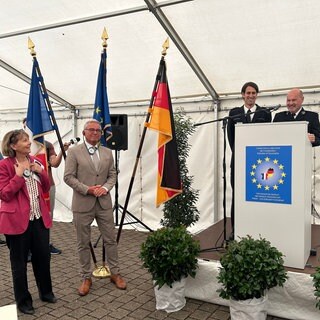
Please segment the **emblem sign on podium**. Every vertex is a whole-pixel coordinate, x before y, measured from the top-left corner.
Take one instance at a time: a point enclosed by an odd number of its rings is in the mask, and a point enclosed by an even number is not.
[[[237,124],[235,134],[235,238],[250,235],[257,239],[261,235],[285,255],[285,265],[289,267],[303,269],[309,257],[311,246],[311,182],[312,148],[307,136],[307,122],[299,122],[267,123]]]

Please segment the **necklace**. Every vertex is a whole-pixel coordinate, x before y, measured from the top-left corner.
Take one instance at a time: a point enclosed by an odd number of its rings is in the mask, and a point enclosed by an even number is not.
[[[89,154],[92,155],[96,152],[96,148],[94,147],[89,147],[88,150]]]
[[[26,168],[25,170],[24,168],[23,175],[25,178],[29,178],[30,177],[32,172],[31,173],[30,169]],[[18,158],[15,158],[16,162],[16,163],[20,165],[20,164],[17,159]],[[26,158],[28,162],[30,167],[30,161],[26,156]]]
[[[94,146],[90,146],[88,147],[86,143],[85,145],[87,150],[91,157],[92,156],[93,156],[98,149],[99,149],[99,145],[97,146],[98,145]]]

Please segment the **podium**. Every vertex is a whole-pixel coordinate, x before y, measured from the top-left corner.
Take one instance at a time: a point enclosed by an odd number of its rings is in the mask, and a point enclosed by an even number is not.
[[[248,235],[256,239],[260,236],[267,239],[274,246],[285,255],[285,266],[294,268],[303,269],[309,257],[311,246],[311,203],[312,147],[307,136],[308,123],[303,121],[296,122],[237,124],[235,130],[235,239]]]

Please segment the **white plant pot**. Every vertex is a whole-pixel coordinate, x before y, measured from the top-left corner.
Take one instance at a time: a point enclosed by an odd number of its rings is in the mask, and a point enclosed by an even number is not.
[[[265,296],[258,299],[236,300],[230,299],[230,310],[231,320],[266,320],[267,316],[267,304],[268,298],[267,293]]]
[[[185,290],[186,278],[184,278],[179,281],[173,283],[172,288],[164,284],[159,290],[158,286],[155,286],[154,289],[156,301],[156,309],[165,311],[169,313],[179,311],[184,307],[186,303],[185,294]]]

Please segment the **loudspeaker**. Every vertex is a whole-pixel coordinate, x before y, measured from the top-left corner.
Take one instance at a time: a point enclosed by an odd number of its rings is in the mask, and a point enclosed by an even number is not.
[[[113,150],[127,150],[128,148],[128,132],[127,119],[127,115],[125,114],[118,114],[114,115],[110,115],[111,124],[112,130],[112,136],[107,142],[107,147]]]

